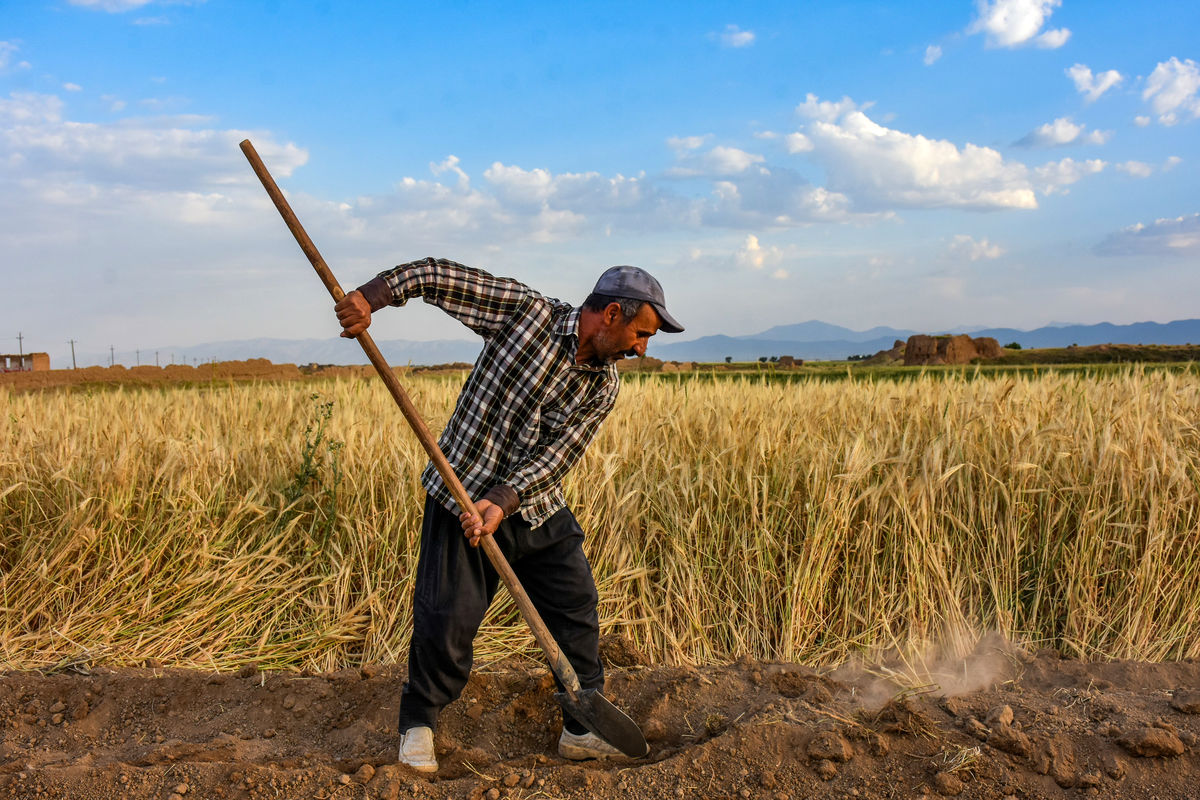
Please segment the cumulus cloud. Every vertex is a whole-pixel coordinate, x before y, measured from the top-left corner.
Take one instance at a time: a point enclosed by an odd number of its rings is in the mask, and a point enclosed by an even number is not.
[[[1149,77],[1143,92],[1143,99],[1149,102],[1162,125],[1175,125],[1181,116],[1200,117],[1200,65],[1190,59],[1182,61],[1173,56],[1169,61],[1159,63]]]
[[[942,48],[937,45],[929,45],[925,51],[923,59],[924,64],[928,66],[931,65],[941,58],[943,54]]]
[[[989,260],[998,258],[1005,253],[1004,249],[998,245],[991,242],[986,238],[976,240],[971,235],[955,235],[948,246],[948,252],[953,257],[970,261]]]
[[[860,107],[846,95],[840,101],[822,101],[814,93],[808,93],[804,102],[796,107],[796,114],[810,119],[828,122],[832,122],[852,111],[857,111]],[[862,106],[863,110],[869,108],[869,104]]]
[[[1159,219],[1148,225],[1139,222],[1110,235],[1094,249],[1097,254],[1107,256],[1133,256],[1162,255],[1195,257],[1200,255],[1200,213],[1170,219]]]
[[[1063,146],[1071,144],[1104,144],[1111,135],[1111,131],[1086,131],[1086,126],[1076,124],[1067,116],[1042,125],[1013,144],[1023,147],[1046,147]]]
[[[1150,117],[1142,115],[1137,115],[1134,120],[1135,124],[1139,127],[1145,127],[1150,125],[1152,121]]]
[[[430,171],[435,175],[440,175],[446,172],[451,172],[458,176],[458,185],[460,189],[469,189],[470,179],[466,172],[459,165],[460,161],[455,155],[449,155],[446,159],[439,163],[430,162]]]
[[[209,187],[250,183],[253,179],[241,159],[237,144],[250,133],[242,130],[221,130],[205,127],[203,118],[179,116],[129,119],[117,124],[81,123],[63,119],[64,103],[57,96],[29,93],[13,93],[9,99],[0,99],[0,149],[19,155],[26,174],[63,177],[84,182],[152,189],[172,187]],[[278,174],[285,177],[307,160],[307,153],[292,144],[280,145],[267,138],[259,148],[265,158],[269,155]]]
[[[730,24],[725,26],[724,30],[715,34],[710,34],[710,38],[716,38],[723,47],[732,48],[739,48],[746,47],[754,43],[756,37],[754,32],[741,30],[737,24]]]
[[[1065,194],[1069,191],[1065,187],[1076,183],[1087,176],[1099,173],[1107,166],[1107,162],[1099,159],[1091,159],[1083,161],[1076,161],[1070,158],[1065,158],[1056,162],[1049,162],[1033,170],[1035,180],[1043,192],[1048,195],[1057,194]]]
[[[783,253],[778,247],[772,246],[764,248],[756,235],[748,234],[742,246],[735,252],[735,261],[740,266],[755,270],[761,270],[770,265],[775,265],[782,259]]]
[[[667,138],[667,144],[669,148],[677,152],[682,152],[696,150],[703,146],[712,136],[707,134],[702,136],[673,137]]]
[[[666,175],[673,178],[710,177],[723,177],[737,175],[745,172],[753,166],[764,162],[765,158],[761,155],[755,154],[733,147],[718,145],[703,153],[681,153],[678,166],[667,170]]]
[[[82,87],[77,84],[68,82],[63,84],[62,88],[67,91],[74,92],[82,91]]]
[[[1116,164],[1115,163],[1114,168],[1131,176],[1141,178],[1149,177],[1153,172],[1153,167],[1149,164],[1139,161],[1132,160]]]
[[[1094,75],[1089,67],[1079,62],[1064,71],[1072,80],[1078,92],[1085,95],[1085,101],[1089,103],[1094,102],[1107,91],[1123,82],[1123,76],[1116,70],[1110,70]]]
[[[961,147],[951,142],[907,133],[874,123],[849,97],[835,103],[823,102],[811,94],[797,111],[812,118],[806,133],[813,144],[812,157],[826,167],[829,189],[853,199],[854,204],[864,209],[888,209],[898,207],[928,208],[949,207],[983,210],[1010,208],[1036,208],[1037,202],[1027,169],[1022,163],[1006,162],[997,150],[968,143]]]
[[[1169,156],[1164,162],[1162,168],[1163,171],[1169,171],[1178,165],[1183,160],[1178,156]]]
[[[968,34],[983,33],[989,46],[1011,48],[1032,44],[1042,48],[1053,49],[1060,47],[1069,39],[1070,31],[1064,28],[1039,33],[1055,9],[1061,5],[1061,0],[977,0],[977,17],[967,29]]]

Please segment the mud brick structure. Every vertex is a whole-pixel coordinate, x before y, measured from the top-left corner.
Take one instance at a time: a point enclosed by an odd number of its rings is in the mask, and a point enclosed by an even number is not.
[[[0,372],[13,372],[50,371],[50,361],[47,353],[27,353],[25,354],[0,354]]]

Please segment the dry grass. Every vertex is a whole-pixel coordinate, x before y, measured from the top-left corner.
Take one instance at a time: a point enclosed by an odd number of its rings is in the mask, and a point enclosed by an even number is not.
[[[620,631],[658,660],[712,662],[739,656],[829,663],[863,650],[932,642],[969,644],[984,629],[1060,648],[1070,655],[1166,659],[1200,656],[1200,378],[1135,372],[1106,378],[961,379],[761,385],[739,382],[630,383],[589,454],[568,482],[569,499],[590,536],[588,548],[600,587],[604,631]],[[323,669],[362,662],[403,660],[408,638],[411,582],[423,496],[417,478],[425,460],[379,382],[347,379],[321,385],[322,401],[334,403],[326,434],[345,446],[332,454],[323,443],[311,451],[312,481],[295,481],[319,416],[310,385],[284,384],[0,395],[0,661],[11,667],[45,667],[84,660],[130,663],[153,657],[169,664],[224,668],[246,663]],[[476,648],[480,659],[533,650],[506,597],[495,605]],[[458,378],[410,378],[415,400],[436,431],[450,413]],[[289,506],[288,487],[304,489]]]

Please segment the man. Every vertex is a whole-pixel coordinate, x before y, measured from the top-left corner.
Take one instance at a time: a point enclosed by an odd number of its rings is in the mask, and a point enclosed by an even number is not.
[[[484,344],[438,443],[479,510],[479,516],[459,508],[431,462],[421,478],[427,491],[413,604],[413,633],[399,713],[400,761],[419,771],[437,771],[433,736],[439,711],[461,694],[472,664],[472,642],[498,584],[498,576],[478,546],[483,536],[493,536],[585,688],[603,689],[594,580],[582,549],[583,532],[564,502],[561,480],[587,448],[614,404],[620,384],[614,362],[631,355],[644,355],[649,338],[659,330],[677,332],[684,330],[666,310],[661,284],[642,269],[620,265],[604,272],[581,307],[544,297],[519,282],[445,260],[431,258],[395,267],[352,292],[334,307],[346,338],[367,329],[373,312],[418,296],[439,307],[484,338]],[[577,760],[615,755],[616,750],[564,712],[559,755]]]

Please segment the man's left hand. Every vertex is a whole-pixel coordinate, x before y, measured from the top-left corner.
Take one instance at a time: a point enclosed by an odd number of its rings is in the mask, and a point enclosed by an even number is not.
[[[463,529],[471,547],[478,547],[481,539],[485,536],[493,535],[505,517],[501,507],[486,499],[480,499],[474,504],[482,517],[468,511],[460,514],[460,519]]]

